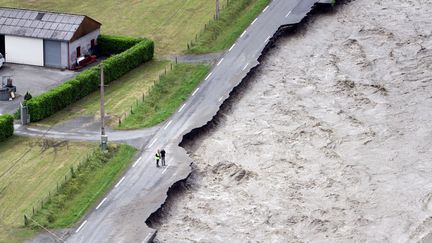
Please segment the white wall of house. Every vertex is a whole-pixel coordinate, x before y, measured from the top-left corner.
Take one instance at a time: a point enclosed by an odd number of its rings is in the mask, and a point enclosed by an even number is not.
[[[13,36],[5,36],[5,58],[7,62],[34,65],[41,66],[45,65],[44,64],[43,39],[29,38]]]
[[[77,47],[80,46],[81,48],[81,56],[88,54],[91,47],[91,40],[94,39],[96,45],[97,39],[97,38],[100,34],[100,29],[98,29],[70,43],[69,42],[70,60],[70,65],[74,64],[77,58]]]

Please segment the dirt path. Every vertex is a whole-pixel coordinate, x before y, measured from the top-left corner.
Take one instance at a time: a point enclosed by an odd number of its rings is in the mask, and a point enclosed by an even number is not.
[[[432,2],[426,0],[408,1],[384,0],[358,0],[338,8],[337,12],[314,17],[299,33],[281,40],[267,58],[244,92],[222,112],[218,126],[186,146],[196,158],[196,170],[184,191],[173,196],[163,211],[163,218],[153,226],[160,228],[156,240],[163,242],[414,242],[427,238],[432,229]]]

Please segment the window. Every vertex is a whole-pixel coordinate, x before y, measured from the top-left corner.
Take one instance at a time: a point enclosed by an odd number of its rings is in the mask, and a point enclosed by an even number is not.
[[[91,47],[92,49],[95,45],[95,39],[92,39],[90,45],[91,43]]]
[[[42,20],[43,16],[44,18],[45,13],[38,13],[35,19],[36,20]]]
[[[79,45],[76,49],[76,52],[77,58],[81,56],[81,49]]]

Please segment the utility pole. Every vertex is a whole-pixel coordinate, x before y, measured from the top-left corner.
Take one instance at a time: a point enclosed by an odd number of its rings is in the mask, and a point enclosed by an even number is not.
[[[215,15],[216,19],[217,20],[218,20],[220,16],[220,0],[216,0],[216,17]]]
[[[101,63],[100,66],[101,71],[100,78],[101,76],[100,91],[100,106],[101,126],[101,147],[102,151],[105,151],[107,148],[108,138],[105,133],[105,120],[104,101],[104,70],[103,63]]]

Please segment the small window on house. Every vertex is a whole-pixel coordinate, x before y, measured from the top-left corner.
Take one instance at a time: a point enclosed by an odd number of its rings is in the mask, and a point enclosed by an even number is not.
[[[38,13],[35,19],[36,20],[42,20],[42,19],[45,14],[46,13]]]
[[[90,45],[91,43],[91,47],[92,49],[95,45],[95,39],[92,39]]]
[[[77,52],[76,56],[77,54],[77,58],[81,56],[81,49],[79,45],[76,49],[76,54]]]

